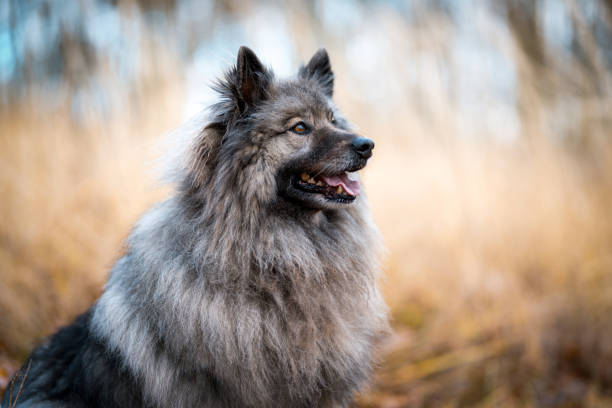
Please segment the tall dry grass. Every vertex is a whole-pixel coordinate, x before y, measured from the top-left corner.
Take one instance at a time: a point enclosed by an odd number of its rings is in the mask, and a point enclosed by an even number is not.
[[[543,141],[535,146],[498,146],[470,141],[443,146],[434,143],[410,151],[394,149],[381,155],[366,177],[373,207],[390,252],[386,260],[385,294],[392,311],[395,334],[389,342],[373,389],[361,399],[364,406],[603,406],[611,403],[612,368],[612,219],[610,215],[612,172],[608,161],[601,169],[554,143]]]
[[[0,381],[0,389],[19,360],[23,360],[36,343],[89,307],[102,290],[109,268],[122,251],[122,242],[137,217],[151,204],[168,192],[156,183],[152,164],[159,154],[155,140],[177,124],[180,111],[174,103],[181,88],[160,86],[144,97],[154,102],[133,110],[116,120],[76,124],[69,109],[40,114],[41,109],[27,104],[3,110],[0,114],[0,186],[2,199],[0,203]]]
[[[452,101],[441,99],[429,104],[428,119],[418,118],[419,106],[396,107],[390,121],[366,127],[367,133],[388,135],[377,146],[377,155],[366,176],[372,207],[389,251],[385,263],[385,295],[391,307],[395,332],[386,346],[373,387],[360,398],[360,406],[403,407],[477,406],[482,407],[546,406],[557,407],[600,407],[612,405],[612,142],[609,138],[612,108],[610,71],[602,67],[592,69],[575,61],[563,65],[550,56],[548,66],[537,66],[524,48],[497,42],[515,61],[519,73],[518,108],[521,131],[517,140],[498,139],[494,129],[476,125],[476,131],[466,131]],[[428,36],[427,26],[420,26],[418,40]],[[601,52],[590,43],[592,55]],[[500,131],[507,124],[499,122]]]

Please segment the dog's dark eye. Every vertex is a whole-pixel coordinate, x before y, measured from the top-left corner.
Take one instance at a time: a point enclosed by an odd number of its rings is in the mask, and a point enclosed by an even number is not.
[[[295,133],[300,134],[305,134],[309,133],[309,129],[306,124],[302,123],[304,122],[300,122],[294,126],[291,130]]]

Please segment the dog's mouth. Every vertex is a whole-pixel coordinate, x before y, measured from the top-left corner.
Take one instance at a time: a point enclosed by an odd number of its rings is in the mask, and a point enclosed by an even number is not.
[[[306,172],[302,172],[298,176],[294,178],[294,184],[297,189],[310,194],[321,194],[326,200],[341,203],[349,203],[355,200],[359,194],[361,187],[355,172],[350,172],[346,171],[340,174],[331,176],[317,175],[312,175]]]

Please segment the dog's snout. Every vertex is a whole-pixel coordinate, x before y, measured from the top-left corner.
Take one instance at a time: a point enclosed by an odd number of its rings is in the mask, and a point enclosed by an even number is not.
[[[353,149],[361,156],[365,158],[368,158],[372,156],[372,150],[374,147],[374,143],[371,139],[360,137],[353,140],[352,145]]]

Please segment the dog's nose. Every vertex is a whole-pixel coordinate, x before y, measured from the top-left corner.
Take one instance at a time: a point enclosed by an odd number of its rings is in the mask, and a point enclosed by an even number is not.
[[[374,142],[370,139],[362,137],[358,137],[352,142],[352,146],[357,153],[364,158],[368,158],[372,156],[372,150],[374,147]]]

